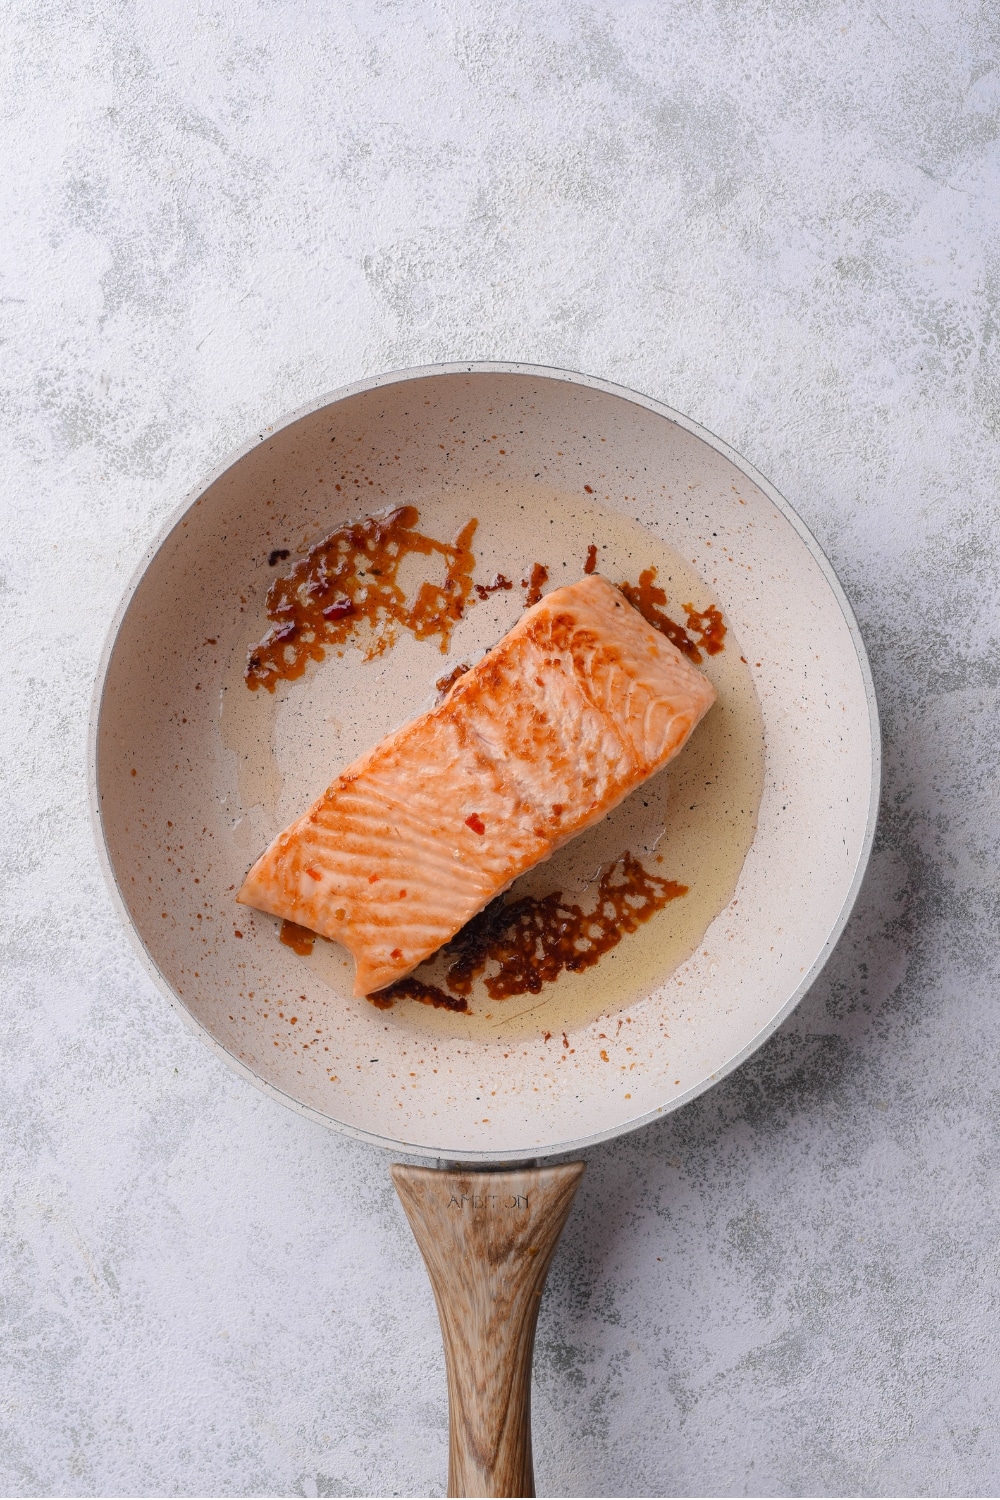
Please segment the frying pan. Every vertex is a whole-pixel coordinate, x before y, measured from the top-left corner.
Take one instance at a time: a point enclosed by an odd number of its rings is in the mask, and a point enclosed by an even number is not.
[[[871,849],[878,798],[880,746],[872,677],[853,613],[817,543],[770,484],[720,440],[665,406],[595,378],[523,365],[474,363],[397,372],[352,385],[260,433],[187,498],[142,561],[110,631],[95,694],[91,743],[92,802],[99,850],[113,896],[152,978],[183,1017],[232,1068],[283,1103],[345,1133],[438,1165],[393,1167],[395,1182],[431,1275],[445,1339],[451,1418],[450,1494],[531,1494],[530,1363],[538,1298],[583,1165],[538,1166],[640,1126],[687,1102],[736,1067],[780,1024],[816,977],[848,918]],[[436,679],[494,644],[524,607],[519,579],[539,560],[555,583],[576,578],[591,544],[614,583],[655,560],[675,603],[718,600],[730,628],[725,654],[705,664],[725,690],[680,760],[534,879],[582,893],[625,847],[659,856],[691,891],[590,970],[514,1002],[476,1001],[467,1017],[402,1001],[386,1011],[351,996],[347,956],[326,942],[301,957],[279,942],[277,922],[234,904],[234,893],[255,856],[356,754],[431,703]],[[246,691],[242,665],[267,625],[264,599],[275,574],[340,525],[402,503],[418,507],[422,531],[447,539],[475,515],[477,579],[503,572],[513,583],[469,611],[448,641],[403,639],[379,656],[352,646],[270,693]]]

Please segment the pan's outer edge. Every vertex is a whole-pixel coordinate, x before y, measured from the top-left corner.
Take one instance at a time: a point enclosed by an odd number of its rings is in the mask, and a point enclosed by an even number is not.
[[[838,603],[853,641],[868,705],[871,752],[871,790],[865,833],[849,892],[821,952],[785,1005],[727,1065],[663,1106],[612,1128],[531,1153],[532,1160],[574,1153],[638,1129],[685,1105],[743,1064],[777,1030],[817,979],[843,932],[858,896],[874,843],[881,787],[882,744],[877,697],[867,653],[854,612],[828,559],[807,526],[772,484],[723,439],[666,405],[623,386],[588,375],[552,367],[508,362],[455,362],[388,372],[344,386],[307,404],[261,431],[258,438],[229,453],[179,504],[144,551],[110,625],[100,659],[91,702],[88,738],[88,800],[99,860],[112,897],[133,944],[156,987],[190,1027],[234,1071],[283,1104],[327,1127],[367,1143],[410,1156],[482,1165],[523,1162],[530,1154],[522,1150],[488,1152],[423,1146],[368,1132],[335,1120],[268,1083],[222,1046],[180,1001],[156,965],[136,929],[122,895],[109,856],[100,805],[98,774],[98,732],[107,672],[123,620],[146,571],[157,552],[194,503],[224,473],[270,436],[323,408],[362,393],[411,380],[461,374],[513,374],[575,384],[632,402],[670,421],[708,444],[741,471],[765,494],[800,537],[822,571]]]

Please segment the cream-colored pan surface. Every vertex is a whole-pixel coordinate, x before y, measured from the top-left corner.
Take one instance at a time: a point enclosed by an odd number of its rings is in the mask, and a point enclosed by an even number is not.
[[[847,917],[872,843],[880,747],[871,677],[853,616],[815,542],[767,483],[719,441],[660,405],[588,378],[526,367],[476,365],[403,372],[350,388],[263,434],[188,500],[144,561],[111,632],[93,710],[92,783],[98,838],[111,884],[156,981],[204,1036],[253,1081],[330,1125],[402,1150],[453,1160],[509,1161],[567,1151],[631,1128],[692,1098],[757,1047],[809,986]],[[719,603],[729,628],[725,651],[703,662],[720,698],[679,759],[598,826],[528,876],[519,888],[540,895],[557,889],[587,910],[600,876],[627,850],[689,890],[582,974],[565,974],[539,994],[493,1002],[478,984],[467,1016],[404,1001],[385,1011],[351,996],[352,964],[342,949],[321,941],[303,958],[279,942],[277,921],[235,905],[234,893],[257,853],[355,755],[434,701],[436,679],[485,652],[517,619],[532,563],[546,565],[550,587],[578,578],[591,544],[599,570],[616,583],[654,565],[673,605]],[[404,632],[391,649],[369,661],[356,646],[310,667],[303,678],[252,694],[242,679],[247,649],[265,630],[264,597],[276,574],[336,527],[403,502],[418,507],[421,531],[446,541],[475,516],[476,581],[488,583],[501,571],[515,583],[469,608],[445,652]]]

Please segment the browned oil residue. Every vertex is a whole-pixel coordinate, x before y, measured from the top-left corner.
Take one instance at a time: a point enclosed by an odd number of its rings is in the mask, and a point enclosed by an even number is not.
[[[597,548],[596,544],[591,543],[588,547],[586,559],[584,563],[583,569],[584,575],[590,575],[594,573],[597,560]]]
[[[554,982],[562,971],[580,972],[593,966],[628,933],[632,933],[669,902],[686,894],[688,886],[650,874],[638,859],[627,852],[601,876],[593,909],[585,912],[580,905],[565,900],[559,890],[543,897],[528,896],[508,902],[499,896],[477,915],[440,951],[449,964],[444,981],[452,995],[463,997],[459,1006],[438,986],[427,984],[415,974],[369,997],[382,1007],[398,998],[414,998],[453,1009],[467,1009],[464,998],[471,994],[473,982],[492,964],[498,971],[485,974],[484,985],[492,1001],[531,993],[537,995],[545,984]]]
[[[365,621],[375,633],[365,652],[368,659],[383,653],[395,641],[399,626],[412,632],[418,640],[439,636],[442,653],[447,651],[455,623],[462,618],[473,586],[475,559],[470,549],[478,521],[471,518],[451,544],[416,531],[420,513],[411,505],[340,528],[322,540],[287,574],[276,579],[267,593],[266,608],[271,627],[260,643],[250,649],[244,676],[252,691],[262,685],[273,692],[279,680],[300,678],[309,660],[322,660],[327,647],[340,645]],[[443,559],[446,571],[442,583],[423,580],[411,604],[397,580],[401,561],[411,553]]]
[[[468,664],[463,663],[458,665],[449,673],[438,679],[435,685],[440,695],[444,697],[457,680],[468,672],[470,668]]]
[[[721,613],[715,605],[711,605],[704,611],[696,611],[691,604],[684,605],[687,628],[679,624],[662,611],[667,602],[666,592],[655,583],[657,569],[653,567],[640,572],[638,586],[626,582],[619,584],[620,591],[632,606],[652,625],[663,634],[680,650],[694,662],[701,662],[703,650],[707,655],[715,655],[723,650],[726,630]]]
[[[475,584],[475,592],[480,600],[485,600],[490,594],[500,591],[511,590],[513,586],[512,581],[502,574],[498,573],[495,577],[493,583],[488,585]]]
[[[280,941],[301,956],[307,956],[312,953],[317,934],[309,929],[286,919],[282,923],[280,931]]]
[[[716,606],[710,605],[707,610],[700,612],[695,610],[691,603],[682,606],[685,611],[688,630],[699,637],[701,646],[708,655],[715,655],[724,650],[724,642],[727,631],[720,611]]]
[[[528,590],[525,600],[525,607],[529,608],[538,603],[542,596],[542,588],[549,578],[548,568],[537,562],[533,565],[529,579],[522,579],[521,583],[524,588]]]
[[[413,999],[440,1008],[444,1008],[456,1012],[468,1012],[468,1004],[465,998],[447,994],[437,986],[422,981],[413,975],[396,982],[392,985],[367,997],[376,1006],[383,1009],[390,1008],[397,999]]]

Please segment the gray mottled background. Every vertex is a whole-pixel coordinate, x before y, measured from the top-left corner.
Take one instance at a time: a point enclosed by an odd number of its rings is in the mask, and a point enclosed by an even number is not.
[[[294,1117],[229,1074],[165,1007],[134,959],[102,886],[85,807],[85,722],[98,651],[122,588],[147,541],[187,488],[259,425],[339,384],[388,367],[462,357],[519,359],[579,368],[639,388],[685,411],[741,449],[798,507],[834,560],[869,643],[887,731],[888,767],[880,838],[858,909],[824,977],[763,1053],[701,1101],[641,1135],[595,1151],[540,1317],[535,1409],[539,1488],[557,1495],[996,1494],[1000,1489],[1000,1201],[998,754],[1000,23],[994,1],[446,0],[8,0],[0,22],[0,361],[2,894],[0,1486],[23,1495],[442,1494],[446,1468],[446,1400],[434,1305],[379,1154]]]

